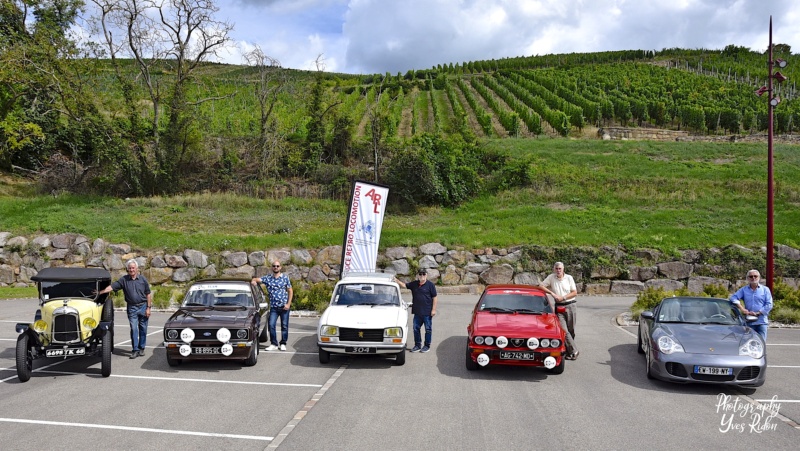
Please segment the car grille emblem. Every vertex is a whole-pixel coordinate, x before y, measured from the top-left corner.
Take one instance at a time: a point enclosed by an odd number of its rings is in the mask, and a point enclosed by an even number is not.
[[[713,352],[714,350],[714,348],[709,348],[709,351]]]
[[[522,347],[526,340],[522,339],[511,339],[510,341],[513,347]]]
[[[359,331],[358,333],[358,337],[360,338],[364,338],[364,333],[363,331]]]
[[[206,337],[210,337],[211,336],[211,332],[205,332],[202,334]]]

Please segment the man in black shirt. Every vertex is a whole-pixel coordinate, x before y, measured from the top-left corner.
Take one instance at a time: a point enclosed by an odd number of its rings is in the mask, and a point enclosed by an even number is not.
[[[413,324],[415,345],[410,352],[428,352],[430,348],[432,333],[432,318],[436,315],[437,295],[435,284],[427,280],[427,273],[426,269],[422,268],[417,272],[417,279],[406,284],[395,277],[395,280],[401,287],[409,289],[412,294],[412,312],[414,315]],[[426,331],[423,345],[421,334],[421,328],[424,323]]]

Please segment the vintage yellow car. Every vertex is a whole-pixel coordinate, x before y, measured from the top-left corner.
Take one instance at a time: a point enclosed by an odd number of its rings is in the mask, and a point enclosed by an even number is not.
[[[16,367],[19,380],[24,383],[30,379],[33,367],[33,361],[38,358],[59,359],[99,355],[101,359],[101,376],[108,377],[111,373],[111,359],[113,348],[113,303],[108,294],[99,295],[95,294],[111,284],[111,275],[107,270],[100,268],[66,268],[44,268],[31,279],[37,284],[40,308],[36,312],[33,323],[17,323],[16,330],[19,334],[16,347]]]

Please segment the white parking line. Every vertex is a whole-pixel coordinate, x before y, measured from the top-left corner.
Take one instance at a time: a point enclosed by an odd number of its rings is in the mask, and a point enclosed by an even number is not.
[[[326,382],[319,391],[312,396],[312,397],[295,415],[282,429],[276,437],[271,442],[266,449],[277,449],[285,438],[290,434],[299,423],[314,406],[332,386],[343,373],[348,366],[347,364],[343,364]]]
[[[73,427],[119,430],[141,432],[149,432],[170,434],[200,436],[207,437],[229,438],[253,440],[268,441],[272,441],[275,437],[231,434],[214,433],[174,430],[147,428],[123,426],[61,422],[21,419],[0,418],[0,422],[34,424]]]

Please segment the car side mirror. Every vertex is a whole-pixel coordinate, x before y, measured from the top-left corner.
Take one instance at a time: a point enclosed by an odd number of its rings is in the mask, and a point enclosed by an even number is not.
[[[566,313],[566,307],[564,306],[557,306],[556,309],[556,313]]]
[[[750,322],[755,321],[759,318],[758,317],[753,315],[746,315],[745,317],[746,321]]]
[[[652,320],[654,319],[654,315],[652,311],[643,311],[640,315],[640,317],[645,319]]]
[[[413,302],[409,302],[407,305],[408,308],[409,306],[409,308],[413,306]]]
[[[265,302],[259,304],[259,309],[267,309],[269,307],[269,303]]]

